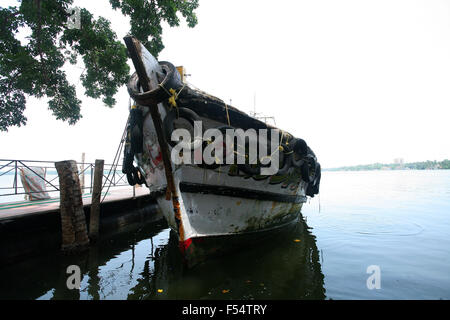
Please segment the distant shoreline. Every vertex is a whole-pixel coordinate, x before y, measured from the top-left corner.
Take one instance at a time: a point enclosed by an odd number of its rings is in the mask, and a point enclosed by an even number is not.
[[[397,163],[385,164],[377,163],[365,165],[349,166],[334,168],[324,168],[323,171],[365,171],[378,170],[382,171],[389,170],[445,170],[450,169],[450,160],[446,159],[442,161],[429,161],[431,160],[421,162],[403,163]]]

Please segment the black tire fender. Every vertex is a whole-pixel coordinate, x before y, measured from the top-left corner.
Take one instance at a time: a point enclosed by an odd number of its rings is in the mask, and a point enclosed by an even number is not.
[[[291,166],[292,162],[293,154],[291,153],[280,153],[283,154],[283,159],[281,163],[284,165],[277,171],[276,175],[286,175]]]
[[[170,62],[162,61],[159,63],[163,70],[163,74],[164,78],[160,82],[158,87],[152,90],[145,92],[141,92],[141,89],[137,73],[135,73],[131,76],[129,81],[127,87],[129,94],[138,104],[147,106],[157,104],[161,102],[170,97],[170,89],[178,90],[183,87],[183,82],[182,84],[181,78],[176,68]]]
[[[306,190],[306,195],[308,196],[315,197],[313,196],[319,193],[321,176],[321,167],[319,163],[317,163],[316,168],[316,176],[314,182],[309,184]]]
[[[256,176],[261,175],[261,165],[260,163],[256,164],[252,164],[247,163],[243,164],[238,164],[238,169],[248,175],[252,176]],[[249,148],[249,143],[248,139],[246,139],[245,144],[245,153],[247,153],[247,149]]]
[[[185,118],[195,129],[195,121],[200,121],[200,117],[193,111],[187,108],[181,107],[177,108],[172,108],[167,114],[163,121],[164,135],[166,140],[169,145],[173,147],[179,143],[184,143],[182,142],[176,142],[171,140],[171,136],[174,129],[174,121],[178,118]],[[202,140],[193,140],[189,144],[183,145],[184,148],[192,150],[199,148],[202,144]],[[202,137],[204,132],[201,132]]]
[[[316,166],[317,162],[314,156],[313,156],[309,154],[304,158],[303,166],[302,164],[301,170],[301,174],[302,178],[305,182],[309,183],[313,182],[316,176]]]
[[[292,164],[293,166],[301,169],[304,163],[304,159],[308,153],[308,147],[306,143],[303,139],[295,139],[292,143],[293,146],[292,149],[294,152],[292,159]]]
[[[135,155],[143,152],[143,115],[142,110],[138,109],[130,109],[130,135],[131,153]]]
[[[130,186],[133,186],[137,184],[136,179],[136,177],[134,173],[134,170],[132,170],[126,173],[127,181]]]
[[[132,186],[138,184],[140,185],[145,184],[147,187],[147,184],[144,175],[140,169],[136,167],[132,166],[132,169],[128,172],[126,174],[127,179],[128,183]]]

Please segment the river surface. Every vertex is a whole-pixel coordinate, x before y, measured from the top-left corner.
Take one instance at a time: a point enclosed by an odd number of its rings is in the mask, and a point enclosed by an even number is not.
[[[0,299],[450,299],[450,170],[428,171],[395,171],[323,172],[320,197],[312,198],[302,209],[303,218],[280,234],[255,245],[188,269],[182,268],[175,237],[163,222],[104,238],[85,255],[74,257],[66,257],[54,254],[32,259],[10,266],[0,268]],[[80,290],[68,290],[66,285],[68,265],[80,266],[82,277]]]

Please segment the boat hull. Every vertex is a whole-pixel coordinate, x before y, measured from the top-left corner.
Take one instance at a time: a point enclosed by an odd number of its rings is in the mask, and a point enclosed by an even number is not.
[[[183,118],[192,124],[195,138],[196,127],[193,123],[201,123],[204,130],[214,128],[221,134],[220,128],[224,127],[241,130],[262,130],[274,129],[228,105],[221,100],[183,84],[174,66],[166,62],[159,63],[135,38],[126,37],[125,41],[136,69],[136,74],[132,76],[128,85],[128,91],[136,103],[131,109],[125,154],[124,169],[130,184],[143,177],[172,230],[177,234],[182,252],[188,260],[192,257],[216,251],[222,242],[242,242],[244,237],[270,233],[297,220],[305,200],[310,176],[302,170],[314,156],[303,140],[294,140],[290,134],[284,131],[279,139],[275,129],[277,146],[270,149],[271,164],[284,163],[273,175],[263,175],[263,169],[258,170],[242,163],[207,165],[198,159],[196,151],[200,150],[200,159],[205,143],[210,144],[209,138],[201,137],[200,145],[188,142],[189,150],[194,150],[193,160],[179,162],[174,160],[171,136],[173,132],[175,119]],[[266,147],[264,142],[267,136],[263,135],[247,142],[259,141],[258,149]],[[294,152],[301,157],[297,165],[290,165]],[[283,161],[271,156],[279,151],[285,156]],[[133,159],[138,165],[140,175],[133,165]],[[257,159],[267,157],[267,152]],[[244,150],[240,155],[245,154],[245,141]],[[175,150],[175,155],[181,154]]]
[[[202,257],[215,253],[229,251],[225,249],[230,247],[230,243],[240,243],[237,239],[241,239],[247,235],[252,238],[258,238],[258,233],[267,234],[297,220],[303,204],[306,200],[304,193],[305,185],[301,183],[289,186],[287,182],[274,184],[269,178],[259,181],[243,176],[231,176],[226,173],[226,167],[222,168],[223,172],[204,169],[193,166],[181,166],[174,171],[174,176],[180,196],[179,200],[181,216],[181,228],[174,215],[173,202],[166,200],[164,188],[155,193],[157,202],[171,229],[176,232],[179,238],[180,248],[189,265],[195,261],[202,261]],[[218,249],[223,246],[223,250]]]
[[[230,253],[235,253],[241,250],[248,250],[257,246],[263,245],[268,240],[280,234],[289,230],[297,224],[301,218],[301,214],[299,211],[294,214],[290,215],[290,219],[277,225],[273,225],[269,228],[242,232],[223,235],[205,236],[190,238],[179,244],[184,262],[188,267],[192,267],[206,261],[223,256]]]

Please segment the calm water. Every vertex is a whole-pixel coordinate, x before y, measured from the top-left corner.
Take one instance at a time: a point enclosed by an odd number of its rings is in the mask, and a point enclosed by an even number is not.
[[[321,194],[303,207],[303,219],[277,236],[254,247],[245,249],[187,270],[181,267],[175,238],[163,222],[104,239],[86,254],[78,257],[64,257],[51,255],[0,269],[0,299],[264,299],[450,299],[450,171],[375,171],[369,172],[324,172],[322,176]],[[80,291],[66,289],[66,267],[72,264],[79,265],[83,274]],[[368,278],[367,267],[377,265],[380,271],[380,289],[368,290],[366,283]]]

